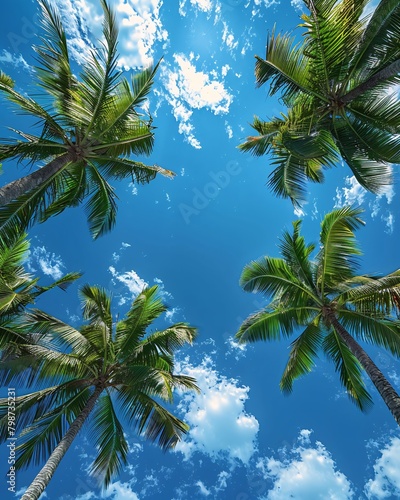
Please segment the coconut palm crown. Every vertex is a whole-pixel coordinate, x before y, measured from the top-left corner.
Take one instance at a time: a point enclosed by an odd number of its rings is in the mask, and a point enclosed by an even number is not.
[[[259,156],[271,152],[273,170],[269,177],[269,186],[276,195],[290,198],[296,204],[301,203],[307,196],[307,181],[321,183],[324,179],[323,170],[337,164],[341,158],[347,163],[356,179],[365,189],[378,193],[392,183],[392,165],[400,162],[400,110],[397,86],[400,82],[400,3],[396,0],[381,0],[371,14],[365,14],[372,3],[368,0],[303,0],[308,13],[301,16],[302,42],[290,34],[277,34],[275,30],[268,37],[265,59],[257,56],[255,70],[257,86],[261,86],[268,82],[270,95],[278,93],[288,111],[268,121],[255,117],[252,125],[258,135],[249,137],[239,148]]]
[[[49,459],[22,498],[31,500],[38,498],[45,488],[59,463],[86,420],[97,455],[90,469],[105,487],[127,462],[128,444],[124,428],[136,430],[142,436],[157,444],[164,450],[174,447],[188,429],[187,425],[168,410],[163,403],[172,404],[174,388],[198,390],[194,378],[174,373],[174,353],[185,344],[191,344],[197,334],[196,329],[185,323],[176,323],[165,329],[148,333],[147,328],[167,309],[157,294],[157,286],[145,289],[138,295],[125,317],[117,322],[113,321],[110,295],[102,288],[85,285],[80,290],[86,323],[78,330],[41,311],[30,312],[25,320],[25,328],[31,340],[34,332],[38,340],[17,345],[15,357],[0,366],[0,383],[26,388],[35,387],[35,391],[16,398],[15,430],[18,441],[16,467],[20,468]],[[0,400],[0,435],[2,440],[7,439],[7,400]]]
[[[158,65],[146,69],[132,76],[130,82],[118,69],[117,37],[118,31],[115,15],[105,0],[100,0],[104,11],[103,39],[97,48],[88,50],[81,67],[80,79],[74,73],[66,36],[60,17],[47,0],[39,0],[42,30],[41,45],[35,47],[38,64],[35,72],[40,93],[37,101],[16,91],[11,78],[0,72],[0,92],[17,111],[35,117],[40,133],[13,130],[19,138],[0,140],[0,161],[11,159],[26,160],[37,167],[44,161],[48,163],[29,174],[0,188],[0,232],[11,231],[14,224],[24,228],[35,222],[41,222],[63,211],[66,207],[75,206],[86,200],[85,207],[91,232],[94,239],[112,229],[115,222],[117,208],[114,188],[109,183],[110,179],[130,178],[133,182],[141,184],[150,182],[159,173],[173,178],[173,173],[156,165],[148,166],[139,161],[131,160],[130,155],[149,155],[153,146],[153,129],[150,117],[139,114],[138,109],[145,101],[150,91]]]
[[[7,349],[8,342],[23,342],[24,338],[23,334],[19,332],[18,321],[22,313],[29,307],[35,304],[37,297],[55,287],[64,290],[77,279],[82,275],[79,273],[69,273],[60,278],[49,285],[44,286],[39,284],[39,278],[35,278],[25,269],[24,264],[26,262],[30,246],[30,242],[26,238],[26,234],[19,234],[16,229],[10,238],[0,236],[0,349]]]
[[[266,256],[245,266],[240,279],[241,286],[248,292],[262,292],[269,299],[267,305],[244,321],[236,335],[239,342],[244,343],[262,340],[269,341],[283,339],[299,334],[291,344],[289,359],[280,382],[281,389],[287,393],[291,392],[294,381],[299,377],[310,372],[320,351],[332,360],[350,399],[362,410],[368,409],[372,402],[362,377],[364,369],[400,426],[400,397],[357,341],[369,343],[386,349],[396,357],[400,357],[400,322],[395,315],[400,309],[400,269],[384,276],[356,275],[357,256],[361,255],[356,243],[354,232],[362,223],[360,216],[361,210],[353,207],[344,207],[335,210],[325,216],[321,224],[320,245],[318,252],[314,255],[315,245],[306,243],[300,233],[301,221],[293,222],[293,233],[285,232],[280,242],[281,258]]]

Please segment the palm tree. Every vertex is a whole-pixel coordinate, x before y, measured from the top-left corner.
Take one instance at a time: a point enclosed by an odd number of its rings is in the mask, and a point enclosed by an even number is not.
[[[158,444],[164,450],[174,447],[189,427],[164,407],[161,402],[172,403],[174,388],[198,390],[194,378],[174,374],[174,352],[186,343],[191,344],[196,336],[196,329],[185,323],[177,323],[164,330],[146,334],[146,328],[167,309],[157,295],[157,286],[144,289],[135,300],[126,316],[115,324],[112,317],[110,296],[102,288],[85,285],[80,291],[83,305],[83,316],[87,323],[78,330],[41,311],[30,312],[25,322],[26,333],[37,333],[39,340],[18,346],[18,352],[15,358],[1,366],[0,379],[3,384],[16,384],[20,387],[40,386],[38,391],[16,398],[16,433],[20,432],[18,440],[16,468],[24,467],[48,457],[47,462],[23,496],[23,500],[37,499],[44,490],[67,450],[89,416],[93,442],[97,450],[97,456],[90,471],[100,479],[105,487],[127,462],[128,446],[121,421],[137,429],[140,435]],[[3,440],[7,438],[7,400],[0,400],[0,435]]]
[[[306,181],[323,182],[322,169],[337,163],[339,156],[348,164],[357,180],[364,188],[377,193],[393,182],[391,164],[400,163],[400,115],[396,85],[400,82],[400,5],[397,0],[381,0],[371,15],[363,15],[370,0],[303,0],[310,14],[302,14],[303,42],[299,43],[289,34],[276,34],[274,30],[268,39],[265,58],[256,57],[255,75],[258,87],[270,81],[269,95],[281,92],[283,104],[288,108],[288,113],[281,118],[264,121],[256,117],[252,125],[258,135],[250,137],[239,147],[256,155],[272,152],[274,169],[269,178],[269,185],[275,194],[300,202],[306,198]]]
[[[64,290],[73,282],[82,275],[79,273],[69,273],[47,286],[39,286],[39,278],[33,278],[31,274],[26,272],[23,264],[27,257],[29,250],[30,244],[25,234],[18,234],[18,231],[14,231],[14,233],[9,239],[0,235],[0,349],[6,349],[9,342],[23,342],[25,337],[19,333],[19,329],[16,323],[18,319],[27,307],[35,303],[38,296],[54,287],[58,287]]]
[[[28,160],[32,164],[45,160],[50,160],[46,165],[28,175],[10,183],[0,189],[0,232],[8,231],[16,224],[24,228],[37,221],[41,222],[63,211],[66,207],[79,205],[86,198],[86,209],[90,230],[94,238],[110,230],[115,222],[117,206],[114,188],[108,183],[110,179],[131,178],[134,183],[148,183],[159,173],[173,178],[174,173],[157,166],[149,166],[129,158],[130,155],[150,154],[153,146],[152,118],[144,119],[136,109],[143,104],[151,88],[158,65],[144,70],[132,77],[130,83],[117,69],[117,46],[118,30],[114,14],[105,0],[101,0],[104,13],[103,31],[104,39],[98,48],[87,52],[79,80],[75,75],[71,63],[66,36],[59,16],[46,0],[39,0],[41,11],[41,22],[44,33],[41,39],[42,45],[35,47],[39,64],[36,73],[39,87],[43,92],[41,103],[19,93],[14,89],[12,79],[0,73],[0,91],[19,111],[37,119],[41,128],[38,135],[16,130],[19,139],[3,140],[0,146],[0,161],[8,159]]]
[[[235,337],[242,343],[253,342],[260,340],[276,340],[291,336],[301,327],[302,331],[291,344],[289,359],[280,382],[281,390],[290,394],[295,379],[311,371],[320,349],[332,360],[349,397],[362,411],[366,410],[372,401],[362,378],[362,371],[365,370],[400,426],[400,397],[358,342],[358,340],[377,345],[386,349],[396,356],[400,357],[400,321],[394,318],[393,313],[400,310],[400,270],[381,277],[355,274],[357,257],[360,253],[355,240],[354,231],[363,224],[359,216],[362,210],[351,207],[345,207],[333,211],[325,216],[321,224],[320,248],[313,260],[311,257],[315,248],[313,244],[307,245],[300,233],[301,221],[294,222],[293,234],[284,232],[280,245],[282,258],[264,257],[247,265],[243,270],[240,281],[244,290],[251,292],[261,292],[272,299],[264,309],[252,315],[243,322]]]

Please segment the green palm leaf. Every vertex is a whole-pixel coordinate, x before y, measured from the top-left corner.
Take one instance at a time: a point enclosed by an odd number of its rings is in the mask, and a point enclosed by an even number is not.
[[[320,317],[316,317],[313,323],[309,323],[301,335],[294,340],[291,344],[291,350],[289,355],[289,359],[286,366],[280,382],[280,387],[283,392],[288,393],[292,392],[293,383],[297,378],[310,372],[315,365],[314,359],[317,357],[317,353],[321,346],[323,337],[320,325],[319,326]]]
[[[93,442],[98,450],[98,454],[91,467],[91,473],[102,478],[103,482],[106,488],[110,483],[112,478],[120,472],[123,466],[127,464],[127,456],[129,447],[124,435],[123,428],[117,417],[109,394],[104,394],[100,399],[95,409],[93,417],[93,429],[91,434]]]
[[[361,209],[345,206],[345,207],[335,210],[325,216],[321,226],[321,240],[322,248],[318,255],[318,279],[322,295],[323,294],[338,283],[351,278],[354,274],[354,269],[356,265],[356,261],[354,257],[360,255],[361,253],[357,246],[354,233],[363,223],[359,216],[362,212]]]
[[[362,379],[362,373],[360,364],[337,334],[333,330],[325,338],[323,342],[323,348],[325,353],[334,361],[336,370],[339,372],[341,382],[345,388],[350,399],[363,411],[367,411],[372,405],[372,399],[365,387],[364,381]]]

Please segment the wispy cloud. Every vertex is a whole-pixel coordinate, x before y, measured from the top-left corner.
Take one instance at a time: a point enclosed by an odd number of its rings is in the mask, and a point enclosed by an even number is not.
[[[353,204],[362,205],[364,201],[367,192],[358,182],[354,176],[345,178],[345,187],[336,189],[335,207],[342,207],[346,205],[351,205]]]
[[[388,207],[391,203],[395,195],[393,186],[387,186],[380,194],[375,196],[368,204],[370,211],[370,215],[372,219],[379,217],[385,224],[387,233],[392,233],[394,228],[395,217]],[[370,194],[360,185],[354,176],[345,178],[345,186],[342,188],[336,188],[335,207],[341,207],[347,205],[362,205]]]
[[[0,61],[1,63],[10,64],[15,67],[22,67],[30,72],[32,69],[28,63],[25,60],[21,54],[17,55],[13,55],[8,51],[6,49],[2,49],[4,50],[0,53]]]
[[[188,57],[181,53],[177,53],[173,56],[175,63],[174,67],[168,63],[163,65],[161,73],[161,78],[166,91],[165,98],[172,108],[172,112],[179,125],[179,133],[183,134],[188,142],[197,149],[201,148],[201,144],[195,136],[194,131],[194,127],[191,120],[194,110],[206,109],[216,115],[228,113],[233,97],[225,87],[224,81],[224,77],[218,75],[217,71],[213,70],[208,73],[197,69],[195,64],[197,59],[192,52]]]
[[[116,270],[114,266],[109,266],[108,270],[111,274],[114,280],[114,284],[115,286],[117,281],[129,289],[131,299],[136,297],[144,288],[148,286],[148,283],[138,276],[138,274],[133,270],[128,271],[120,273]],[[127,301],[127,296],[121,292],[119,304],[122,305]]]
[[[29,260],[27,264],[29,270],[35,273],[36,269],[35,266],[38,266],[42,272],[46,275],[51,276],[55,280],[61,278],[63,274],[62,270],[65,266],[60,256],[56,256],[55,254],[48,251],[44,245],[40,247],[35,247],[30,251]]]

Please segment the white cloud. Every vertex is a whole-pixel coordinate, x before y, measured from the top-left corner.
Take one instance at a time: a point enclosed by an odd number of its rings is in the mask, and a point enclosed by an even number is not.
[[[66,267],[65,266],[60,256],[56,256],[55,254],[48,251],[45,246],[40,247],[36,247],[31,250],[28,263],[28,267],[32,272],[35,271],[34,264],[38,265],[43,273],[50,276],[55,280],[60,279],[63,274],[62,268]]]
[[[108,268],[114,279],[120,282],[127,287],[132,296],[132,298],[138,295],[144,288],[149,284],[139,277],[137,273],[133,270],[122,273],[118,273],[112,265]]]
[[[354,176],[344,178],[346,186],[341,189],[340,188],[336,188],[335,207],[340,207],[353,204],[359,205],[363,204],[367,194],[367,192],[358,182]],[[387,209],[385,213],[381,213],[382,204],[390,205],[393,199],[395,194],[393,186],[387,186],[380,194],[375,196],[373,200],[369,202],[370,215],[373,219],[380,215],[380,219],[386,224],[386,232],[393,233],[395,218],[391,211]]]
[[[85,493],[84,494],[77,497],[76,498],[75,500],[89,500],[95,497],[95,494],[91,491]]]
[[[196,138],[194,134],[194,127],[191,122],[193,110],[206,109],[210,110],[215,115],[228,113],[232,99],[232,95],[225,89],[223,77],[221,82],[218,79],[218,75],[214,70],[209,74],[197,70],[193,61],[195,58],[193,53],[188,57],[183,54],[177,53],[174,56],[174,60],[177,66],[173,70],[167,63],[162,67],[161,78],[166,91],[165,98],[172,108],[173,115],[179,124],[179,133],[183,134],[188,142],[197,149],[201,148],[200,142]]]
[[[13,55],[8,51],[4,48],[2,52],[0,55],[0,62],[2,63],[11,64],[15,67],[21,66],[31,72],[31,68],[20,53],[17,57],[17,55]]]
[[[296,10],[303,11],[304,7],[304,3],[303,0],[291,0],[291,4]]]
[[[101,498],[110,498],[114,500],[139,500],[138,496],[132,489],[132,482],[126,482],[124,483],[120,481],[115,481],[117,482],[112,483],[103,494]]]
[[[195,9],[206,13],[210,13],[212,11],[213,5],[212,0],[189,0],[191,7]],[[186,16],[187,11],[185,10],[187,0],[180,0],[179,3],[179,12],[181,16]]]
[[[257,467],[265,477],[273,480],[273,487],[265,497],[269,500],[286,500],[291,497],[300,500],[327,500],[348,500],[353,498],[354,493],[348,480],[344,474],[336,470],[336,466],[329,453],[320,442],[316,442],[315,446],[311,445],[310,437],[311,431],[304,429],[300,432],[298,443],[282,461],[271,458],[262,458],[258,460]]]
[[[202,481],[200,481],[200,480],[196,482],[196,486],[198,486],[200,494],[207,497],[208,496],[211,494],[210,490],[208,489],[207,488]]]
[[[395,220],[394,216],[392,212],[388,212],[386,215],[382,215],[381,218],[385,223],[386,225],[386,232],[391,233],[389,234],[393,233],[394,228],[394,224]]]
[[[174,307],[174,308],[167,310],[165,314],[165,320],[171,323],[173,322],[173,318],[175,315],[180,309],[179,307]]]
[[[226,356],[230,355],[234,355],[235,359],[237,360],[240,358],[245,356],[246,351],[248,347],[248,344],[241,344],[235,341],[233,337],[231,336],[230,335],[225,343],[228,345],[228,349],[226,353]]]
[[[131,194],[134,195],[134,196],[138,194],[138,189],[136,185],[132,182],[131,181],[128,185],[131,189]]]
[[[227,121],[225,121],[225,125],[227,134],[230,140],[233,136],[233,130],[232,128]]]
[[[171,293],[165,290],[165,287],[163,281],[159,278],[155,277],[153,281],[157,284],[158,288],[158,292],[161,297],[166,298],[173,299],[173,297]]]
[[[73,58],[80,64],[84,64],[89,50],[93,49],[93,45],[90,38],[89,30],[93,30],[96,37],[101,37],[101,32],[100,28],[101,26],[102,12],[98,4],[84,0],[56,0],[54,1],[61,16],[67,36],[68,48]],[[82,23],[83,18],[87,23]]]
[[[168,33],[163,27],[160,17],[160,9],[162,5],[162,0],[143,0],[139,2],[134,0],[118,0],[113,3],[120,32],[118,49],[120,54],[119,65],[126,70],[148,65],[152,63],[155,46],[157,42],[165,44],[168,38]],[[76,60],[82,64],[88,49],[92,46],[89,34],[89,29],[96,38],[101,38],[102,11],[98,2],[86,0],[55,0],[62,15],[68,36],[71,51]],[[86,26],[82,24],[81,19],[85,19]]]
[[[238,46],[238,41],[235,41],[235,38],[232,32],[230,32],[229,28],[226,22],[223,22],[222,42],[226,45],[229,51],[234,51]]]
[[[365,196],[367,192],[358,182],[354,176],[344,178],[346,186],[341,189],[337,188],[336,191],[336,198],[335,207],[342,207],[346,205],[350,205],[355,204],[360,205],[364,202]]]
[[[393,437],[383,450],[381,450],[381,455],[376,461],[373,467],[375,476],[374,479],[369,480],[365,487],[365,493],[368,499],[400,498],[400,477],[399,473],[400,467],[400,439],[397,437]]]
[[[125,248],[131,247],[131,244],[124,242],[121,243],[122,248],[127,249]]]
[[[210,358],[206,356],[200,365],[194,367],[187,358],[181,365],[179,371],[196,378],[198,384],[201,390],[201,394],[185,394],[179,405],[179,409],[184,415],[184,419],[190,426],[190,431],[184,440],[177,445],[175,451],[183,453],[186,461],[196,452],[207,454],[212,459],[224,457],[229,459],[232,463],[237,459],[246,465],[256,450],[255,440],[259,429],[259,424],[256,418],[245,411],[245,402],[248,398],[249,388],[244,386],[239,387],[237,379],[228,379],[217,372]]]

